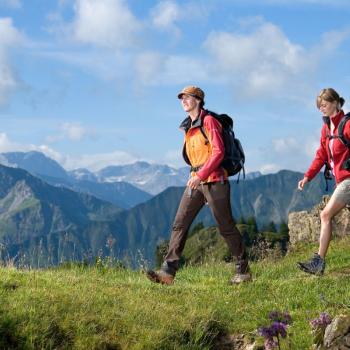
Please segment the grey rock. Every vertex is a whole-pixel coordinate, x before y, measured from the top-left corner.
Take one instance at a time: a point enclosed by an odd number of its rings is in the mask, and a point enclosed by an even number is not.
[[[339,315],[333,319],[332,323],[328,325],[325,331],[324,341],[324,345],[326,349],[335,350],[342,350],[349,349],[350,343],[350,315]]]
[[[319,240],[320,228],[321,227],[320,214],[329,200],[330,196],[324,196],[321,202],[314,207],[309,211],[291,212],[288,217],[288,223],[290,239],[290,245],[292,246],[299,242],[315,242]],[[332,223],[333,231],[333,236],[342,237],[350,233],[350,211],[348,207],[346,207],[337,214]]]

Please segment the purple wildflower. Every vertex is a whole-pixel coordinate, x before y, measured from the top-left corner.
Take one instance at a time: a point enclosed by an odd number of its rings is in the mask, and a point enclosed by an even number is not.
[[[272,331],[271,327],[260,327],[258,330],[259,335],[260,335],[266,339],[272,339],[274,335],[273,330]]]
[[[319,317],[311,320],[310,323],[312,327],[312,328],[316,329],[317,328],[325,328],[331,323],[332,319],[328,313],[322,312]]]
[[[292,323],[292,319],[289,313],[287,312],[272,311],[269,315],[269,319],[272,321],[279,322],[286,324],[290,324]]]
[[[258,330],[259,335],[265,338],[265,349],[269,350],[270,349],[274,349],[280,346],[280,338],[287,338],[287,330],[288,326],[292,321],[291,316],[286,312],[273,311],[269,314],[269,318],[271,321],[270,327],[260,327]]]
[[[272,329],[275,336],[281,335],[282,338],[286,338],[287,334],[287,325],[281,322],[273,322],[270,328]]]

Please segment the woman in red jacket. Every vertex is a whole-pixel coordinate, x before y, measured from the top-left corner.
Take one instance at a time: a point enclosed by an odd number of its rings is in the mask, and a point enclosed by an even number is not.
[[[338,129],[341,121],[344,117],[344,113],[342,107],[345,101],[333,88],[328,88],[321,91],[316,100],[317,107],[322,112],[324,123],[322,128],[320,144],[315,157],[309,169],[305,174],[303,179],[298,184],[298,189],[303,190],[305,184],[313,179],[325,164],[329,164],[336,181],[336,188],[325,208],[322,211],[320,215],[321,221],[321,226],[318,252],[307,262],[299,262],[297,267],[308,273],[319,275],[323,274],[325,267],[325,258],[331,238],[332,232],[332,226],[331,222],[333,217],[350,202],[350,158],[349,149],[338,136]],[[346,140],[350,140],[350,123],[345,123],[343,134]]]

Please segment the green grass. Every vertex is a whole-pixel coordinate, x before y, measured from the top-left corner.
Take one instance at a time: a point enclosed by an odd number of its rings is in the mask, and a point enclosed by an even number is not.
[[[316,246],[304,246],[279,260],[266,260],[252,265],[254,282],[232,287],[227,283],[233,272],[231,264],[205,264],[199,267],[186,267],[179,271],[174,286],[164,286],[150,283],[142,273],[129,270],[100,270],[96,268],[65,268],[42,270],[19,270],[12,268],[2,268],[0,280],[0,349],[7,349],[158,349],[213,349],[218,334],[250,334],[254,337],[257,327],[268,324],[267,315],[272,310],[289,311],[294,321],[290,328],[293,349],[309,349],[312,343],[309,321],[324,310],[333,316],[350,310],[350,239],[332,242],[328,256],[326,274],[322,277],[309,276],[296,269],[296,262],[309,257]]]

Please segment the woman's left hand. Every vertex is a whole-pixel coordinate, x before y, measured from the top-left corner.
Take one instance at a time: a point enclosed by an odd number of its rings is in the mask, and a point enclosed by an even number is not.
[[[201,181],[201,180],[196,174],[193,178],[192,176],[187,183],[187,186],[192,189],[196,189],[199,185]]]

